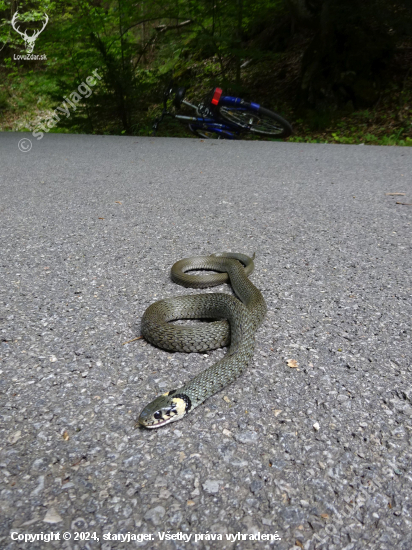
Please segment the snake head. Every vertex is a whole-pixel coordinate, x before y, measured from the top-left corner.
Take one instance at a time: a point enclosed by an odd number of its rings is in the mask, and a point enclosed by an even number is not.
[[[157,428],[169,423],[177,421],[187,414],[191,408],[191,402],[188,396],[184,394],[177,393],[177,390],[173,390],[159,396],[146,406],[140,414],[138,421],[140,425],[150,429]]]

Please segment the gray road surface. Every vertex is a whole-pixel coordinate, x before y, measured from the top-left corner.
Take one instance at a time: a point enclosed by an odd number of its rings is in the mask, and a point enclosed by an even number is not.
[[[412,151],[408,148],[250,142],[221,142],[180,139],[63,135],[47,135],[28,152],[19,152],[17,144],[24,134],[0,134],[1,297],[0,428],[0,547],[4,549],[215,549],[412,549],[412,502],[411,227],[412,207],[395,202],[412,203]],[[258,333],[254,360],[244,375],[181,421],[152,432],[134,427],[139,412],[157,393],[175,388],[224,355],[224,349],[202,355],[162,352],[141,340],[121,345],[139,334],[139,320],[149,304],[161,298],[192,292],[169,281],[169,268],[179,258],[228,250],[256,255],[256,270],[251,278],[264,295],[270,312]],[[44,539],[29,543],[17,541],[30,534]],[[44,537],[52,533],[61,540],[46,543]]]

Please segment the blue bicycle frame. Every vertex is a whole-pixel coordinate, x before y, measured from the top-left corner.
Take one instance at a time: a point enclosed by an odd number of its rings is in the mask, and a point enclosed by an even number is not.
[[[221,122],[215,118],[205,117],[192,117],[181,115],[175,115],[175,118],[193,123],[189,125],[189,126],[192,131],[200,130],[201,131],[210,131],[214,133],[219,134],[226,139],[237,139],[240,134],[244,131],[249,131],[248,127],[242,127],[238,124],[232,123],[228,121]],[[219,106],[224,106],[231,107],[235,111],[243,112],[252,110],[258,113],[259,111],[260,105],[255,103],[246,103],[240,98],[228,96],[221,96],[218,102]],[[191,104],[187,101],[183,99],[182,103],[195,109],[198,110],[196,106]]]
[[[179,107],[183,104],[197,111],[198,116],[194,117],[172,113],[167,111],[166,106],[166,101],[173,89],[169,88],[165,92],[164,108],[160,118],[156,120],[153,128],[156,132],[159,123],[167,116],[189,123],[189,127],[191,131],[199,135],[203,132],[211,132],[219,135],[225,139],[237,139],[241,133],[249,131],[250,127],[248,126],[222,119],[217,112],[214,111],[213,106],[225,107],[230,107],[232,111],[251,111],[259,112],[260,105],[253,103],[246,103],[242,98],[221,95],[222,90],[218,88],[215,89],[215,93],[210,106],[201,104],[198,106],[192,104],[184,99],[184,89],[182,89],[182,94],[175,106]]]

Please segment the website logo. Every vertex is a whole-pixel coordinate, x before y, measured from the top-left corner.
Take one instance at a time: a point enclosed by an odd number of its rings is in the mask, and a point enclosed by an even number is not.
[[[47,24],[49,19],[47,15],[48,14],[44,14],[44,18],[42,27],[39,30],[33,29],[33,34],[29,37],[27,29],[23,32],[20,31],[19,26],[15,26],[20,23],[18,16],[18,11],[16,11],[12,19],[11,24],[14,30],[22,36],[24,41],[25,47],[28,54],[32,54],[35,44],[35,42],[42,31],[43,31]]]

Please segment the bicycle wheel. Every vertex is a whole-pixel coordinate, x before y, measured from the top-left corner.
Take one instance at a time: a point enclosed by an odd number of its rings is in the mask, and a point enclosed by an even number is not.
[[[223,131],[225,130],[216,129],[212,127],[205,129],[199,126],[194,125],[190,124],[189,128],[192,133],[198,137],[204,139],[235,139],[238,137],[234,134],[230,133]]]
[[[244,131],[248,131],[253,134],[267,137],[282,138],[290,136],[292,132],[292,128],[290,124],[279,115],[269,110],[259,106],[259,109],[254,109],[247,103],[241,106],[224,106],[219,107],[219,113],[222,118],[238,126]]]

